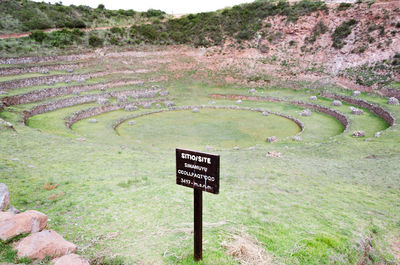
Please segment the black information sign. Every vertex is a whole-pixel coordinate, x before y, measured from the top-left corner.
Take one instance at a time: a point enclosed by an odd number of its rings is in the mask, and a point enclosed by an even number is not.
[[[212,154],[204,153],[181,149],[176,149],[176,184],[216,194],[220,193],[219,192],[219,174],[220,156]]]
[[[176,149],[176,183],[194,189],[194,260],[198,261],[202,259],[202,192],[204,191],[216,194],[219,194],[219,175],[220,157],[217,155],[210,154],[181,149]]]

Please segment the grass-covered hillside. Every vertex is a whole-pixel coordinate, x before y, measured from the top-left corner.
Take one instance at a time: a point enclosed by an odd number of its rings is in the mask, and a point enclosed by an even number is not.
[[[137,12],[133,10],[108,10],[102,4],[95,8],[83,5],[75,6],[76,5],[65,6],[60,3],[54,4],[50,4],[43,2],[36,2],[24,0],[6,0],[0,2],[0,34],[22,32],[38,29],[63,28],[86,28],[104,26],[109,26],[133,24],[143,18],[157,17],[162,18],[166,13],[158,10],[150,10],[146,12]]]

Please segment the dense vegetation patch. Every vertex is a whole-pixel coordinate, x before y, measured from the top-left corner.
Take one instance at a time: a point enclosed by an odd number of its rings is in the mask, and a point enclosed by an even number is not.
[[[382,87],[388,85],[397,80],[400,75],[400,55],[398,52],[393,58],[374,63],[375,64],[366,64],[356,67],[352,68],[348,68],[341,74],[347,77],[354,81],[358,84],[366,86],[370,86],[377,85],[378,87]]]
[[[38,29],[59,28],[84,28],[99,25],[107,25],[127,23],[132,23],[137,12],[132,10],[108,10],[102,5],[95,9],[82,5],[77,6],[73,5],[69,6],[65,6],[60,3],[54,5],[43,2],[35,2],[24,0],[5,0],[0,2],[0,33],[20,32]],[[149,11],[144,13],[147,17],[154,16],[155,11]]]
[[[36,46],[57,47],[63,48],[69,45],[84,45],[88,47],[96,47],[104,45],[124,45],[145,43],[150,44],[186,44],[207,47],[222,44],[227,37],[238,43],[255,38],[256,34],[260,32],[263,20],[268,17],[278,15],[285,16],[288,22],[295,22],[300,17],[319,10],[328,10],[322,1],[305,0],[291,4],[285,1],[274,2],[262,0],[236,6],[215,12],[210,12],[187,15],[177,19],[159,20],[165,18],[165,12],[151,9],[146,12],[141,13],[141,17],[152,18],[153,23],[136,23],[129,28],[114,28],[102,32],[92,33],[81,32],[77,29],[71,30],[64,29],[47,34],[41,31],[34,30],[29,38],[34,41]],[[96,9],[89,9],[85,7],[66,7],[58,5],[51,7],[63,9],[67,13],[73,9],[85,10],[86,24],[94,20],[89,18],[91,13],[97,17],[103,15],[109,17],[116,15],[100,6]],[[326,26],[322,22],[317,25],[313,39],[326,31]],[[24,29],[41,29],[54,26],[47,23],[54,20],[50,19],[43,26],[31,26]],[[118,16],[134,16],[133,12],[129,11],[109,11],[118,12]],[[0,50],[9,51],[16,48],[0,45]],[[58,26],[74,27],[72,24]],[[9,4],[17,2],[5,1]],[[48,4],[43,4],[47,9]],[[40,16],[46,18],[45,14]]]
[[[337,49],[340,49],[347,43],[343,40],[346,38],[351,34],[352,27],[356,25],[357,23],[358,22],[354,19],[351,19],[342,23],[337,27],[332,35],[332,39],[333,43],[332,46]]]

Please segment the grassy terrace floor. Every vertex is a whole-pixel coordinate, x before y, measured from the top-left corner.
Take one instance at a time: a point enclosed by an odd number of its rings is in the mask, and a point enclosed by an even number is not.
[[[277,103],[244,101],[239,105],[229,100],[213,100],[208,96],[212,93],[235,94],[248,94],[248,88],[242,87],[206,85],[200,82],[170,81],[155,83],[145,83],[141,89],[156,84],[166,88],[177,106],[196,105],[213,105],[261,108],[290,115],[302,121],[305,126],[301,142],[286,140],[270,144],[264,141],[267,136],[275,135],[279,138],[295,135],[299,128],[292,122],[284,118],[246,111],[226,110],[175,111],[149,115],[135,119],[136,125],[124,123],[117,129],[121,137],[112,128],[114,122],[133,113],[119,110],[95,116],[97,123],[90,123],[87,118],[78,122],[69,129],[65,127],[65,120],[76,111],[98,105],[93,103],[74,106],[35,116],[29,119],[26,127],[20,123],[22,112],[48,100],[7,108],[0,113],[1,118],[13,123],[18,133],[7,130],[0,130],[0,180],[10,187],[12,205],[21,210],[34,209],[49,215],[49,226],[77,245],[80,254],[93,260],[103,256],[127,264],[192,264],[192,190],[175,184],[175,147],[189,148],[221,154],[221,182],[219,195],[204,194],[204,260],[201,264],[241,264],[238,260],[228,254],[223,246],[231,241],[234,235],[248,236],[259,242],[276,264],[357,264],[361,261],[393,264],[397,262],[392,245],[400,239],[400,131],[397,125],[391,128],[381,119],[367,111],[361,116],[351,115],[348,103],[334,108],[346,114],[350,120],[349,130],[343,134],[343,126],[335,119],[325,114],[315,112],[309,117],[300,117],[301,108],[282,102]],[[256,95],[307,101],[326,106],[331,106],[331,100],[320,98],[316,101],[309,101],[310,95],[318,95],[319,89],[309,93],[282,88],[273,90],[258,89]],[[359,97],[383,106],[400,119],[400,107],[386,105],[386,99],[364,94]],[[352,138],[353,130],[365,130],[366,138]],[[59,184],[58,189],[47,191],[42,187],[47,182]],[[39,87],[12,90],[9,94],[22,94]],[[100,82],[124,76],[107,76],[90,82]],[[265,156],[270,151],[282,153],[282,158]],[[151,109],[139,109],[135,114],[156,110],[154,103]],[[12,262],[0,250],[0,261]],[[130,79],[151,77],[151,73],[147,73]],[[373,137],[376,131],[385,131],[380,138]],[[165,75],[160,70],[155,76]],[[349,94],[346,90],[334,92]],[[136,85],[126,89],[139,89]],[[118,87],[106,91],[122,90]]]

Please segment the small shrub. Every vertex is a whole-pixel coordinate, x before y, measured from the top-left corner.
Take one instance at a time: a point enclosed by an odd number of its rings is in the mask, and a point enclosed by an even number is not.
[[[351,7],[351,3],[340,3],[340,4],[337,9],[338,11],[342,11],[346,10]]]
[[[398,23],[397,21],[396,28],[400,28],[400,20]]]
[[[150,9],[147,11],[142,13],[142,16],[149,18],[152,17],[158,17],[162,18],[166,13],[163,11],[154,9]]]
[[[29,37],[37,42],[43,42],[43,40],[45,40],[47,36],[48,35],[41,30],[35,30],[33,31],[32,31],[30,35],[29,36]]]
[[[357,21],[353,19],[351,19],[349,20],[344,22],[336,28],[333,34],[332,33],[332,38],[333,42],[332,46],[337,49],[341,49],[345,44],[344,39],[350,35],[351,33],[351,27],[352,27],[357,24]]]
[[[96,35],[93,34],[89,36],[89,45],[93,47],[99,47],[103,46],[103,41],[104,43],[103,39]]]

